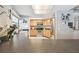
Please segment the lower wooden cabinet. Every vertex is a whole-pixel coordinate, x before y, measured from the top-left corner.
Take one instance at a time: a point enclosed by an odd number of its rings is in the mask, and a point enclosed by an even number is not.
[[[52,36],[51,31],[52,30],[43,30],[43,35],[44,37],[48,37],[48,38]]]
[[[30,30],[30,35],[31,37],[35,37],[37,34],[37,30]]]

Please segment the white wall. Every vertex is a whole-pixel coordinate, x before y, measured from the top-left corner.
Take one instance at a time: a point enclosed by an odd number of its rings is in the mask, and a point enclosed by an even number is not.
[[[24,18],[23,18],[20,20],[19,21],[20,25],[19,23],[20,26],[20,29],[29,29],[29,19],[30,18],[26,17]],[[23,19],[24,19],[28,22],[27,23],[23,23]]]
[[[56,28],[55,26],[56,32],[55,30],[56,34],[56,39],[72,39],[73,37],[71,36],[75,35],[72,33],[74,33],[73,29],[72,29],[68,27],[68,23],[65,24],[63,20],[62,22],[61,16],[62,12],[65,13],[67,13],[67,11],[61,10],[57,10],[59,11],[55,11],[55,16],[56,20],[55,18],[56,22],[56,25],[55,23]],[[73,21],[72,20],[72,16],[71,14],[70,21],[67,22]]]

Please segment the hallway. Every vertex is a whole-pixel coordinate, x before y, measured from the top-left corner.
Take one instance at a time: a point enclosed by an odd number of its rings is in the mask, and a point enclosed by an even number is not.
[[[71,40],[73,39],[67,40],[68,39],[64,40],[66,39],[62,40],[63,39],[57,40],[49,40],[45,39],[47,40],[38,39],[40,40],[36,39],[29,39],[27,38],[27,34],[24,34],[27,32],[22,32],[18,35],[15,35],[13,40],[11,40],[8,42],[6,42],[0,45],[0,53],[4,53],[8,52],[9,53],[13,52],[14,53],[65,53],[63,52],[67,53],[71,52],[69,53],[76,53],[77,52],[78,54],[79,50],[79,45],[78,47],[79,43],[79,40]]]

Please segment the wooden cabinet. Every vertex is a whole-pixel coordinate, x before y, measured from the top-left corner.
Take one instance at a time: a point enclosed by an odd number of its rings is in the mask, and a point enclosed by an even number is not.
[[[35,37],[37,34],[37,30],[32,29],[31,31],[30,29],[30,35],[31,37]]]
[[[48,38],[52,36],[51,34],[51,30],[43,30],[43,36]]]
[[[38,24],[44,24],[42,25],[43,29],[41,30],[42,34],[42,37],[46,37],[49,38],[53,35],[52,34],[51,24],[52,26],[51,21],[50,19],[40,19],[42,20],[38,19],[30,19],[30,36],[32,37],[36,37],[39,33],[37,29],[36,28]]]
[[[37,29],[36,31],[35,27],[37,25],[37,21],[33,19],[31,19],[30,22],[30,36],[32,37],[36,37],[37,33]]]
[[[49,19],[44,19],[43,21],[43,25],[47,25],[45,26],[50,25],[51,25],[51,20]]]
[[[37,25],[37,21],[33,20],[30,20],[30,26],[36,26]]]
[[[44,30],[43,31],[43,35],[44,37],[48,37],[48,38],[52,36],[51,31],[52,33],[51,26],[51,20],[49,19],[44,19],[43,22]]]

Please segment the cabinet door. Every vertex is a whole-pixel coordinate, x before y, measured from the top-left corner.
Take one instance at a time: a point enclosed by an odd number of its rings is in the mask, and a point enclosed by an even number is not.
[[[30,25],[32,26],[36,26],[37,25],[37,21],[35,20],[30,20]]]
[[[43,36],[45,37],[49,37],[47,38],[51,37],[51,30],[43,30]]]
[[[35,37],[37,35],[37,31],[33,29],[30,30],[30,35],[31,37]]]
[[[50,25],[51,23],[49,19],[47,20],[48,19],[44,20],[43,21],[43,25]]]

